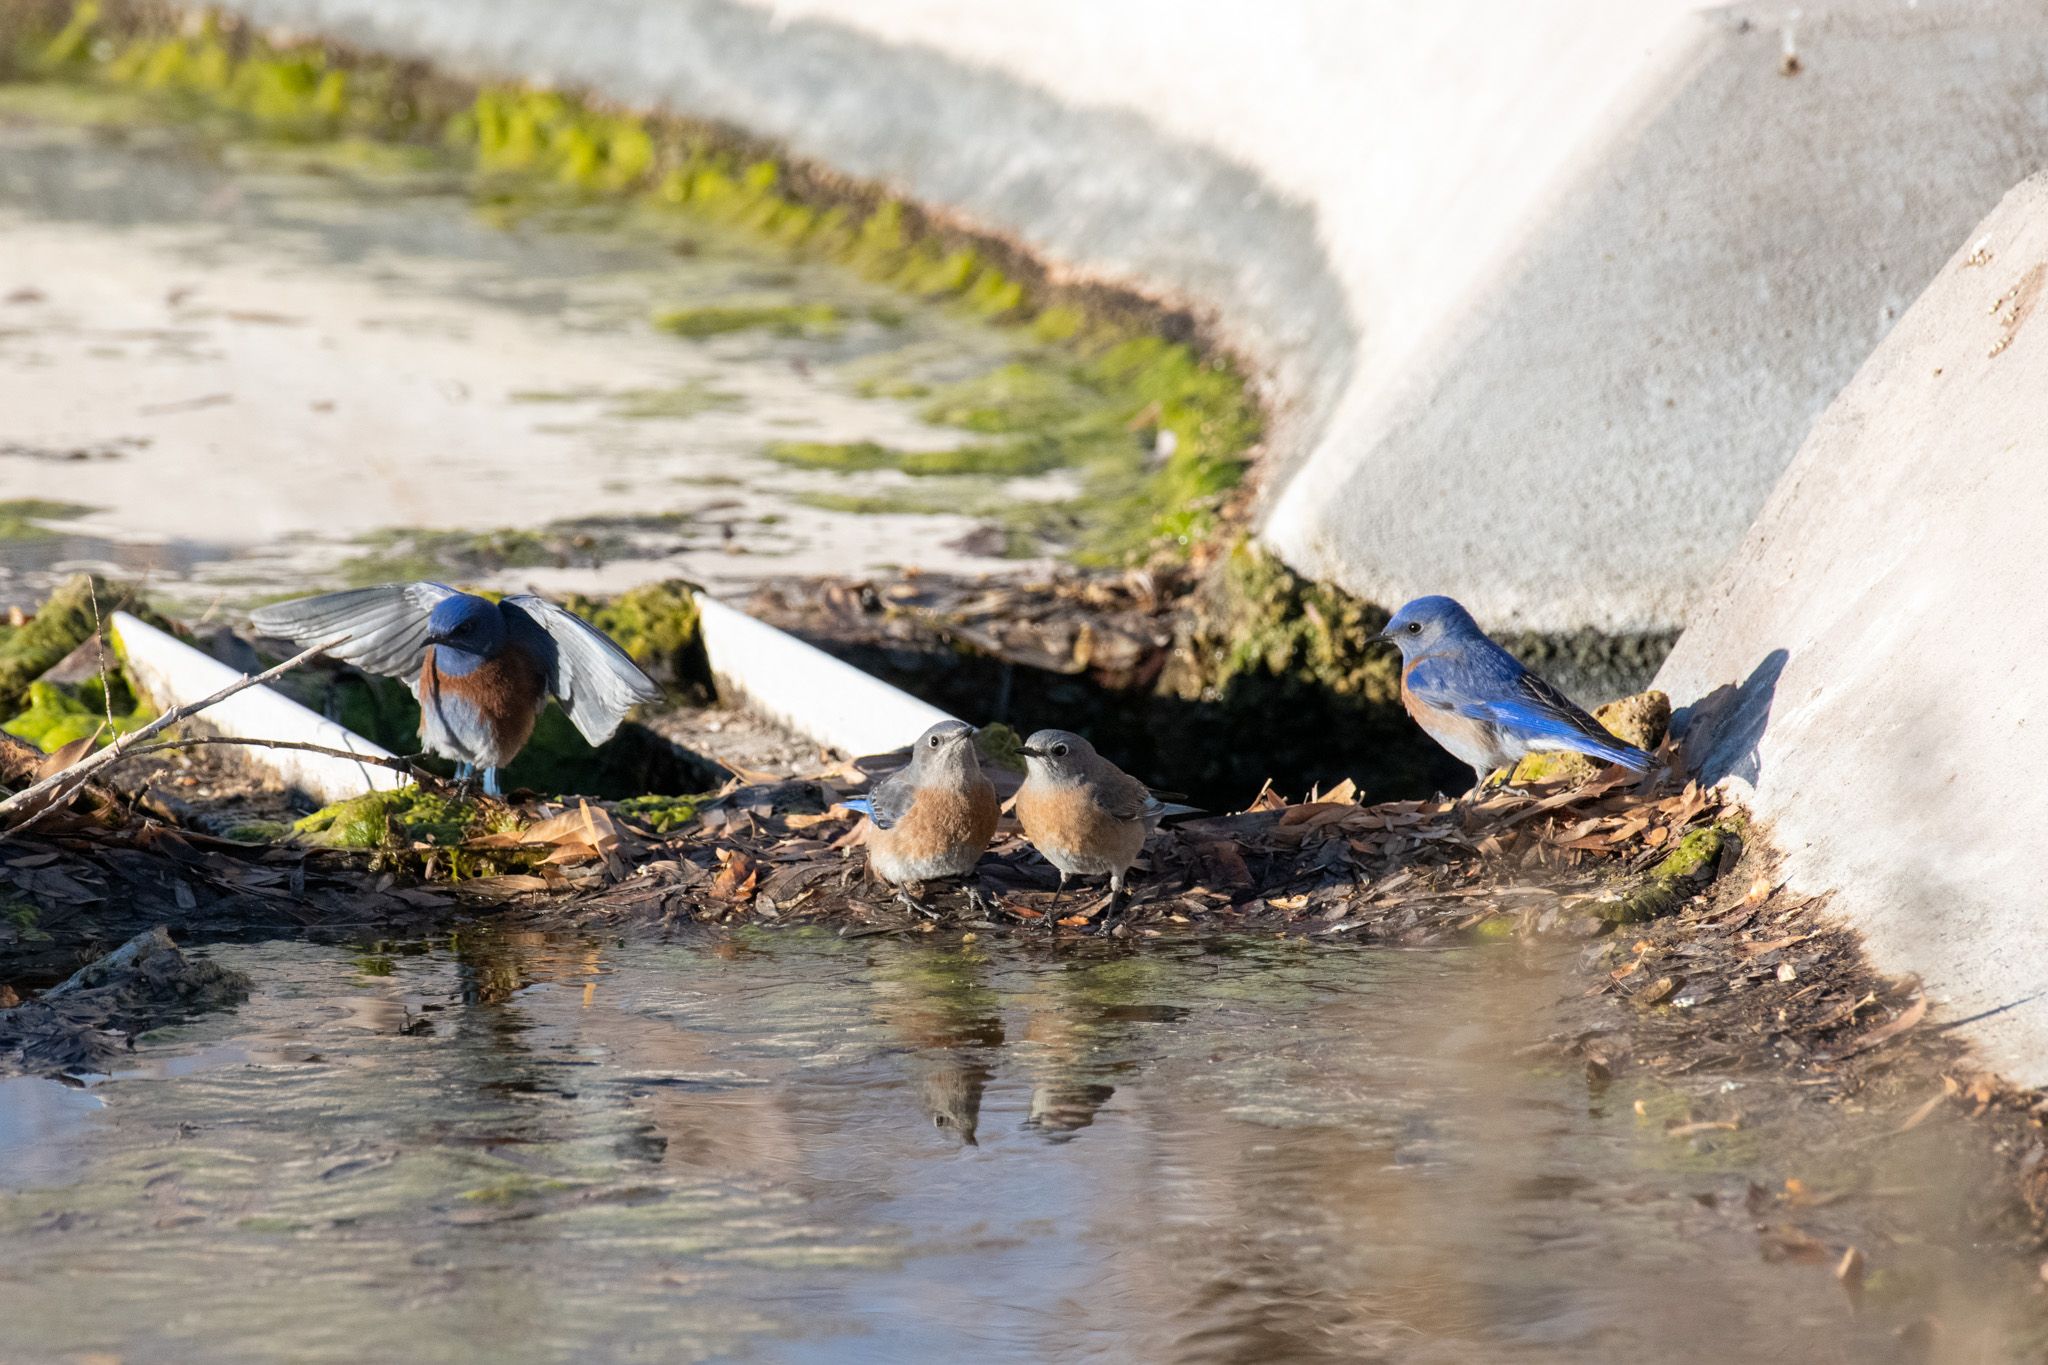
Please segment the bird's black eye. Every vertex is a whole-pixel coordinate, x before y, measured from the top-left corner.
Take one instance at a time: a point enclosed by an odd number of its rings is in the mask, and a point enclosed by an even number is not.
[[[1056,757],[1063,757],[1067,755],[1069,751],[1067,745],[1062,743],[1053,745],[1050,750],[1051,754]]]
[[[933,1115],[935,1127],[944,1128],[948,1126],[948,1117],[942,1114]]]
[[[936,748],[940,747],[941,741],[941,737],[937,735],[930,736],[928,743],[931,747]]]
[[[1406,628],[1408,633],[1413,634],[1421,634],[1422,626],[1420,622],[1411,622]]]

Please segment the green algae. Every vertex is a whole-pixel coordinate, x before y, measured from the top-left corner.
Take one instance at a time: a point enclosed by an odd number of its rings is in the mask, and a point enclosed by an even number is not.
[[[594,566],[624,556],[631,546],[619,529],[593,521],[559,522],[537,530],[501,528],[481,532],[424,528],[386,528],[357,538],[364,551],[343,561],[335,571],[348,587],[414,580],[469,579],[520,568]]]
[[[891,470],[914,476],[976,476],[1004,478],[1042,474],[1067,466],[1070,452],[1061,440],[1049,437],[1022,437],[1010,441],[974,444],[942,450],[904,451],[867,440],[847,443],[793,441],[772,443],[764,452],[770,460],[801,468],[853,472]]]
[[[0,541],[32,541],[52,538],[59,533],[46,523],[76,519],[96,509],[80,504],[32,498],[26,499],[0,500]]]
[[[738,409],[745,404],[740,394],[715,388],[701,381],[690,382],[662,389],[633,389],[616,395],[609,413],[614,417],[637,420],[686,419],[710,411]]]
[[[229,16],[204,15],[172,29],[163,12],[140,6],[79,3],[64,22],[16,44],[16,68],[41,79],[91,87],[146,107],[228,138],[334,151],[337,169],[411,173],[438,165],[468,179],[474,200],[508,220],[545,211],[566,225],[676,215],[741,230],[805,258],[835,262],[872,281],[1010,328],[1057,353],[1061,374],[1004,366],[970,383],[996,395],[988,404],[925,381],[937,420],[982,433],[1004,431],[1020,439],[977,447],[945,467],[1036,472],[1066,464],[1088,471],[1087,525],[1071,548],[1083,562],[1120,563],[1164,545],[1181,550],[1215,530],[1263,419],[1241,372],[1226,356],[1186,340],[1187,320],[1131,294],[1057,282],[1015,246],[966,231],[878,191],[698,121],[614,109],[570,93],[505,85],[467,87],[408,63],[273,38]],[[658,323],[692,338],[753,328],[830,335],[847,321],[832,305],[777,300],[712,303],[667,311]],[[1101,400],[1091,407],[1071,391],[1077,385]],[[868,316],[887,323],[893,310],[871,309]],[[400,149],[380,159],[372,147]]]
[[[844,328],[845,316],[839,308],[825,303],[780,302],[760,302],[754,303],[714,304],[664,310],[652,317],[654,327],[680,337],[699,339],[745,331],[764,330],[783,336],[836,337]]]

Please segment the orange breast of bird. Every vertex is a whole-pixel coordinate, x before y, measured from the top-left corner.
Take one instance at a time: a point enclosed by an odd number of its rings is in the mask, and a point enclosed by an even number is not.
[[[983,777],[963,788],[929,787],[921,791],[901,820],[887,833],[890,843],[910,857],[925,857],[952,850],[971,847],[978,853],[992,840],[1000,818],[999,803],[991,783]]]
[[[541,665],[522,650],[509,648],[462,674],[443,673],[436,665],[434,647],[430,647],[422,664],[422,701],[427,704],[434,696],[468,702],[490,728],[500,762],[507,762],[527,744],[546,699],[547,680]]]
[[[1014,809],[1029,841],[1057,863],[1073,863],[1072,870],[1089,871],[1127,868],[1144,842],[1143,822],[1119,819],[1098,804],[1080,783],[1056,784],[1028,781],[1019,791]]]

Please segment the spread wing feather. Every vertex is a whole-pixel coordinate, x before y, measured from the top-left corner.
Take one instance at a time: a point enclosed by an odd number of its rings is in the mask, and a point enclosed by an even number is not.
[[[549,686],[572,722],[592,746],[608,741],[632,704],[658,701],[662,695],[660,687],[640,669],[626,653],[604,633],[567,610],[533,595],[507,597],[502,605],[522,612],[548,634],[554,645]]]
[[[347,639],[328,651],[329,656],[372,673],[401,678],[417,690],[417,679],[427,647],[428,619],[437,604],[457,594],[452,588],[433,582],[411,582],[336,592],[262,607],[251,613],[252,623],[265,634],[290,639],[307,646],[347,635]]]

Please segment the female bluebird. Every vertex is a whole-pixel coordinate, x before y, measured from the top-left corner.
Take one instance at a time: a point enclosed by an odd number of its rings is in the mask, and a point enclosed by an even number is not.
[[[610,739],[630,705],[660,700],[661,690],[620,648],[595,627],[556,605],[527,594],[494,602],[432,582],[411,582],[332,593],[259,608],[250,618],[260,631],[308,645],[346,635],[328,654],[370,672],[404,679],[422,705],[421,738],[426,749],[456,761],[459,781],[482,769],[484,792],[500,796],[498,770],[524,748],[550,692],[592,746]]]
[[[940,878],[972,876],[998,825],[1001,809],[993,785],[981,770],[974,742],[975,728],[955,719],[930,726],[912,748],[909,765],[879,782],[867,796],[847,799],[843,804],[868,816],[871,824],[866,840],[870,867],[896,890],[904,904],[929,917],[935,914],[910,891],[907,885]],[[984,899],[978,886],[969,885],[969,897],[979,905]]]
[[[1409,714],[1440,745],[1475,770],[1477,788],[1497,769],[1510,768],[1529,752],[1572,751],[1644,773],[1652,764],[1651,755],[1615,737],[1578,706],[1485,635],[1459,603],[1444,596],[1427,596],[1404,605],[1377,638],[1397,643],[1403,656],[1402,699]]]
[[[1059,871],[1061,893],[1073,875],[1108,875],[1113,907],[1123,899],[1126,873],[1163,817],[1193,809],[1164,803],[1148,787],[1100,756],[1088,741],[1071,732],[1051,729],[1036,731],[1019,751],[1026,759],[1027,775],[1013,807],[1028,839]]]

